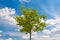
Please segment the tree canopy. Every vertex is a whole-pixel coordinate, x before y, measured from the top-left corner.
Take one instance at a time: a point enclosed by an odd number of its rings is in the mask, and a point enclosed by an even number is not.
[[[22,26],[22,29],[19,30],[22,32],[31,33],[31,31],[35,31],[35,32],[40,30],[41,31],[46,27],[46,23],[41,21],[45,19],[46,19],[46,15],[44,13],[43,15],[39,13],[36,9],[31,8],[27,8],[21,7],[22,16],[16,16],[16,18],[15,18],[17,22],[17,25]]]

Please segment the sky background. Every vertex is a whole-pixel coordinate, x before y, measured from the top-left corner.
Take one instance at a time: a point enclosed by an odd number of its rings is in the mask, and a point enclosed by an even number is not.
[[[21,6],[22,5],[27,8],[28,7],[32,8],[37,9],[39,13],[44,14],[48,15],[47,16],[47,18],[45,22],[48,24],[45,29],[41,32],[40,31],[36,32],[32,32],[32,40],[60,40],[60,0],[0,0],[0,40],[29,40],[29,34],[25,35],[27,34],[19,32],[18,28],[19,28],[16,24],[16,22],[14,18],[15,16],[20,15],[21,15],[20,5]]]

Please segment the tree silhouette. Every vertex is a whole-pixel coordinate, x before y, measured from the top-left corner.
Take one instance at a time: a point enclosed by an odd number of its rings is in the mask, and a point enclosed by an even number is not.
[[[31,40],[31,37],[32,31],[36,31],[35,32],[40,30],[41,31],[46,27],[46,23],[41,21],[43,18],[43,21],[46,17],[46,15],[45,14],[41,15],[40,15],[36,9],[31,8],[27,8],[21,7],[21,11],[23,15],[21,16],[16,16],[16,18],[15,18],[17,22],[17,25],[22,26],[22,29],[20,29],[21,32],[25,32],[26,34],[29,33],[30,35],[30,40]]]

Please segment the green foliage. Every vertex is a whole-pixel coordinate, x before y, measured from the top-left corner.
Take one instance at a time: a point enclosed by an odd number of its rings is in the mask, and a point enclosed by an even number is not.
[[[46,23],[44,22],[39,21],[43,18],[44,20],[46,17],[45,13],[44,15],[39,15],[38,11],[36,9],[28,8],[21,7],[21,11],[23,15],[24,16],[16,16],[16,18],[15,18],[17,22],[17,25],[24,27],[23,28],[19,30],[22,32],[30,33],[33,29],[33,31],[38,31],[38,30],[42,31],[46,26]],[[38,25],[33,25],[36,24]]]

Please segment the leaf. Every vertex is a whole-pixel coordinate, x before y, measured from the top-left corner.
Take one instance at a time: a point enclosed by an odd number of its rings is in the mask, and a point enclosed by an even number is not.
[[[24,29],[20,29],[20,32],[24,32]]]

